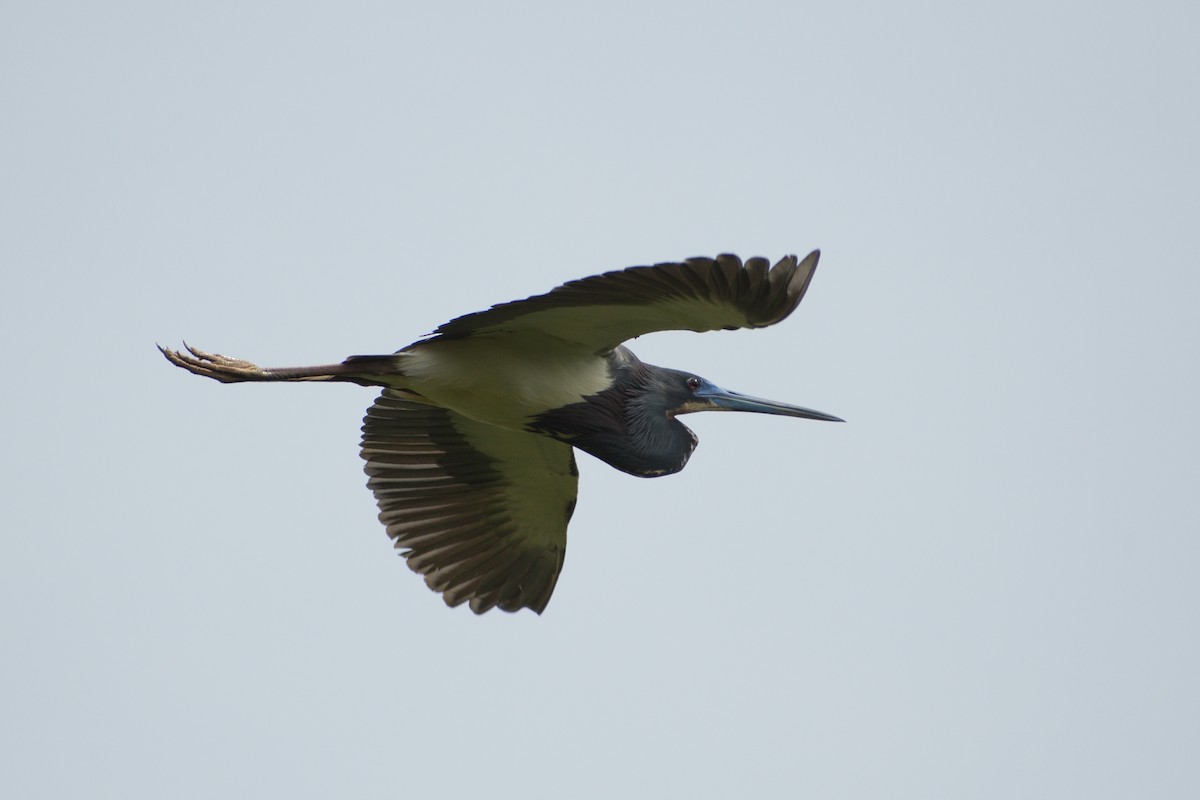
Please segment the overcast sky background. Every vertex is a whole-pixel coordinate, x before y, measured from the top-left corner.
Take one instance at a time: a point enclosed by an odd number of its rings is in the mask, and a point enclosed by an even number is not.
[[[1192,798],[1200,796],[1199,482],[1200,12],[1196,3],[678,3],[536,4],[7,2],[0,9],[0,321],[4,367],[0,587],[0,783],[8,797],[459,797]],[[375,393],[355,386],[222,386],[169,367],[153,346],[189,343],[277,367],[398,349],[447,319],[611,268],[725,252],[772,257],[817,247],[824,258],[799,313],[767,331],[646,336],[633,349],[647,362],[693,370],[729,388],[843,415],[846,426],[732,413],[688,417],[702,442],[684,473],[640,481],[581,455],[581,492],[562,579],[544,616],[449,610],[390,549],[358,461],[359,424]]]

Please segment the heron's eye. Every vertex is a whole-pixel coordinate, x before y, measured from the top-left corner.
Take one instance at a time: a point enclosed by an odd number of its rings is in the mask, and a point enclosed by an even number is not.
[[[691,377],[686,380],[686,387],[691,391],[695,391],[700,388],[701,384],[701,380],[696,377]]]

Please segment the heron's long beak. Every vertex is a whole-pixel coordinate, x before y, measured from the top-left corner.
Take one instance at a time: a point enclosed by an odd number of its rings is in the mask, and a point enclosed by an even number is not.
[[[840,417],[806,408],[745,395],[730,391],[709,383],[695,391],[695,396],[699,402],[692,407],[684,406],[683,412],[708,410],[719,411],[733,411],[774,414],[824,421],[845,422]]]

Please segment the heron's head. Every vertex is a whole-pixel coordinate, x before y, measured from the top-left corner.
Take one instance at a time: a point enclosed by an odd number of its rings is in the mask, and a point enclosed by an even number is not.
[[[843,422],[840,418],[826,413],[802,407],[754,397],[727,390],[695,374],[672,369],[654,368],[653,376],[645,385],[643,402],[648,406],[656,406],[662,409],[668,417],[703,411],[735,411],[772,414],[826,421]]]

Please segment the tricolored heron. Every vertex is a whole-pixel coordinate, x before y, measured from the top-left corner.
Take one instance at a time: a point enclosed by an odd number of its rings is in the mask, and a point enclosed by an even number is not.
[[[699,411],[745,411],[841,422],[826,413],[730,392],[693,373],[644,364],[622,342],[642,334],[664,330],[709,330],[766,327],[790,316],[806,292],[820,256],[816,250],[801,261],[789,254],[772,267],[763,257],[742,261],[732,254],[631,268],[568,282],[547,293],[462,316],[391,355],[353,356],[335,365],[270,369],[185,345],[186,353],[159,347],[168,361],[193,373],[227,383],[258,381],[333,381],[385,387],[364,418],[361,456],[387,532],[409,563],[451,607],[468,601],[473,612],[546,608],[563,564],[567,526],[576,504],[578,474],[572,449],[576,447],[627,473],[647,478],[675,473],[684,467],[699,440],[676,416]]]

